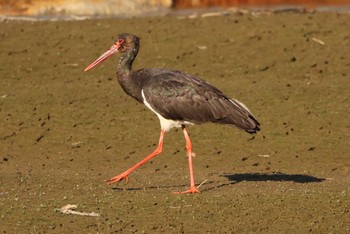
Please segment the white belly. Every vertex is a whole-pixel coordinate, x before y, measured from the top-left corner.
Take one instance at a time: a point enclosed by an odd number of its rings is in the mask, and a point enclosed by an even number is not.
[[[160,121],[161,128],[165,130],[166,132],[173,128],[178,128],[182,126],[180,125],[193,125],[193,123],[186,121],[177,121],[166,119],[154,110],[151,106],[147,101],[144,94],[143,90],[141,91],[142,95],[144,104],[153,112],[156,114]]]

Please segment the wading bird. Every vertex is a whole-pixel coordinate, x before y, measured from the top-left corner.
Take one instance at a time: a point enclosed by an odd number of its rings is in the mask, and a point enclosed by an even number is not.
[[[128,178],[129,174],[155,156],[161,153],[163,144],[164,134],[171,129],[181,127],[186,141],[186,146],[189,166],[190,180],[190,189],[179,193],[198,193],[199,191],[195,186],[194,176],[192,162],[192,144],[185,125],[199,124],[209,122],[233,126],[252,134],[260,130],[260,125],[258,121],[244,104],[223,94],[220,90],[200,78],[179,71],[154,68],[142,69],[134,71],[132,69],[133,62],[138,53],[140,46],[140,41],[138,37],[131,34],[125,33],[117,36],[115,43],[104,53],[83,71],[87,71],[104,61],[114,54],[120,51],[121,55],[117,67],[117,77],[120,85],[126,93],[144,105],[157,115],[160,121],[161,129],[158,146],[152,153],[132,167],[120,174],[107,180],[108,185]]]

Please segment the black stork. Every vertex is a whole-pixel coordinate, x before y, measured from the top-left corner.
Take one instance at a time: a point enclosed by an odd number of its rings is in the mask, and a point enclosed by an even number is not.
[[[190,189],[179,193],[198,193],[199,191],[195,184],[192,162],[192,144],[185,125],[199,124],[209,122],[227,125],[238,128],[247,132],[253,134],[260,130],[260,125],[258,121],[244,104],[223,94],[220,90],[200,78],[179,71],[155,68],[143,69],[132,71],[132,65],[134,60],[138,53],[140,46],[140,41],[138,37],[129,33],[124,33],[117,36],[115,43],[104,53],[83,71],[87,71],[104,61],[117,52],[121,53],[116,73],[119,83],[125,92],[139,102],[143,104],[156,114],[160,121],[161,131],[158,146],[152,153],[129,169],[118,175],[107,180],[108,184],[114,183],[124,179],[127,180],[129,174],[155,156],[161,153],[163,144],[164,134],[171,129],[181,127],[186,141],[186,146],[189,165],[190,181]]]

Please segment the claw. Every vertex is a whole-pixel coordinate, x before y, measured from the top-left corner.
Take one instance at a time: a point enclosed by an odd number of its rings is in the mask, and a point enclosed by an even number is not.
[[[116,176],[109,179],[103,181],[107,182],[107,184],[110,184],[118,182],[124,179],[125,179],[126,183],[128,183],[128,175],[123,173],[121,174]]]
[[[201,192],[195,187],[191,187],[191,188],[185,191],[179,192],[174,192],[174,194],[187,194],[192,193],[190,194],[199,193]]]

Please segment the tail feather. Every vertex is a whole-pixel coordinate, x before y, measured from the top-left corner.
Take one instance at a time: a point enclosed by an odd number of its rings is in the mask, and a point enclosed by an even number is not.
[[[257,120],[253,115],[250,115],[248,116],[250,120],[253,120],[255,125],[253,125],[254,127],[250,129],[246,130],[245,131],[251,134],[254,134],[258,132],[259,130],[260,132],[260,124]]]
[[[230,125],[237,127],[251,134],[254,134],[260,131],[260,124],[259,122],[245,105],[239,101],[235,99],[229,99],[231,104],[230,107],[230,113],[229,117]]]

